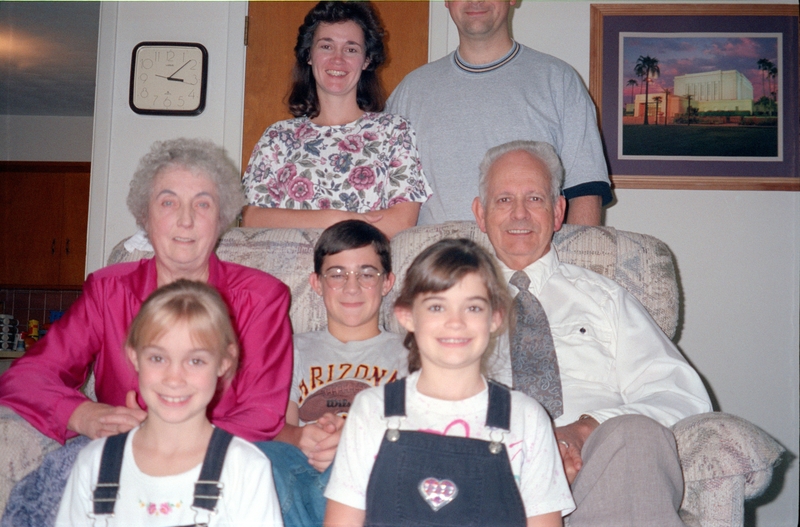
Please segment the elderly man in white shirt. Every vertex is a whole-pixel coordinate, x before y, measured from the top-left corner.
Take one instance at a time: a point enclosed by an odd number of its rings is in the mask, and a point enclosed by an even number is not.
[[[555,432],[577,508],[566,520],[569,526],[685,526],[678,516],[683,484],[674,438],[668,428],[682,418],[712,410],[708,395],[698,375],[637,300],[616,282],[581,267],[560,263],[552,242],[553,233],[561,228],[566,204],[561,192],[564,170],[552,146],[544,142],[516,141],[489,149],[480,166],[479,195],[472,204],[478,227],[488,235],[508,281],[518,271],[523,271],[530,281],[528,289],[541,304],[550,326],[563,398],[563,413],[554,417]],[[498,363],[491,369],[499,380],[510,383],[512,377],[508,338],[499,342]],[[511,292],[516,296],[518,288],[509,284]]]

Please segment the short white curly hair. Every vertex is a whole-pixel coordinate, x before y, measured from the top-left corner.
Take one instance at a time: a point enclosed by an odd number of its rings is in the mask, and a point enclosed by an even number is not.
[[[218,235],[222,234],[238,216],[246,202],[243,192],[241,180],[238,170],[222,148],[209,140],[193,138],[177,138],[164,141],[158,141],[153,144],[149,153],[142,157],[130,183],[130,188],[127,198],[127,205],[140,228],[145,229],[153,190],[156,179],[165,169],[176,167],[181,167],[196,175],[207,177],[216,186],[219,200],[219,228]]]
[[[553,146],[547,142],[537,141],[516,140],[493,147],[487,151],[479,167],[479,195],[482,205],[486,205],[486,196],[488,185],[488,174],[493,164],[502,156],[513,151],[523,151],[540,160],[548,170],[551,181],[551,196],[554,204],[561,195],[565,172],[560,159]]]

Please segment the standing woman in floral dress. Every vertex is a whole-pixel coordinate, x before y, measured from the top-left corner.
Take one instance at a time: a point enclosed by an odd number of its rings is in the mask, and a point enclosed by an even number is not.
[[[381,113],[385,100],[376,71],[384,61],[383,29],[373,8],[368,2],[319,2],[308,14],[299,30],[289,109],[296,118],[275,123],[267,129],[255,147],[245,174],[244,184],[249,204],[243,210],[243,226],[251,227],[325,228],[345,219],[360,219],[373,224],[389,237],[416,224],[420,207],[432,192],[422,172],[414,132],[407,120],[399,116]]]

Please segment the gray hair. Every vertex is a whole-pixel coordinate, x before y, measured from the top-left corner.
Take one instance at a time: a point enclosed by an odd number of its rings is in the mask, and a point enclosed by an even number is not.
[[[495,162],[505,154],[515,151],[523,151],[540,160],[547,167],[551,180],[551,189],[552,199],[555,204],[561,194],[564,180],[564,169],[560,159],[553,146],[547,142],[537,141],[516,140],[493,147],[487,151],[479,167],[479,194],[481,202],[485,207],[488,182],[488,173]]]
[[[216,186],[219,200],[219,236],[231,225],[241,211],[246,202],[243,192],[240,175],[234,164],[226,155],[224,149],[208,140],[184,138],[177,138],[164,141],[158,141],[153,144],[149,153],[142,157],[130,183],[130,188],[127,198],[127,204],[139,227],[145,229],[148,216],[151,196],[157,176],[168,168],[181,167],[196,175],[207,177]]]

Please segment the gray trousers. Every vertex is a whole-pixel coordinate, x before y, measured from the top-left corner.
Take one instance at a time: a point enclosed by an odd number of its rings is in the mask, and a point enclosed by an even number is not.
[[[678,513],[683,493],[683,480],[674,437],[671,431],[650,418],[638,415],[624,415],[607,420],[594,431],[584,445],[582,452],[583,466],[572,485],[572,490],[577,509],[565,519],[568,527],[686,527]]]

